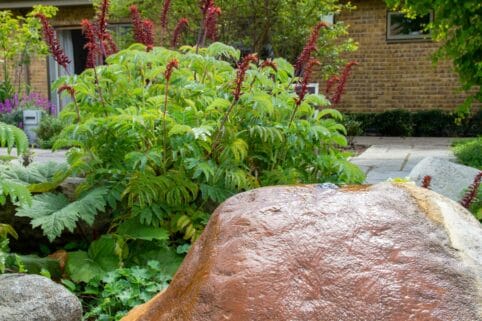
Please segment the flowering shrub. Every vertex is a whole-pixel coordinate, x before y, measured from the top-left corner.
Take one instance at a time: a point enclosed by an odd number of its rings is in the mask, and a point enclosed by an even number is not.
[[[56,107],[49,100],[38,93],[29,93],[31,94],[21,96],[20,98],[18,94],[14,94],[12,98],[8,99],[7,98],[4,102],[0,102],[0,121],[10,124],[18,125],[22,128],[21,123],[23,118],[22,114],[23,110],[30,109],[40,109],[46,112],[46,113],[54,115],[56,112]]]

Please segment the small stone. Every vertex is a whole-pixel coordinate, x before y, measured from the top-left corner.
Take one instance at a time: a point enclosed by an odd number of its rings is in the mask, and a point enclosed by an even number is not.
[[[0,276],[0,321],[80,321],[82,318],[82,307],[78,298],[62,286],[45,277],[37,275],[19,274],[4,274]]]

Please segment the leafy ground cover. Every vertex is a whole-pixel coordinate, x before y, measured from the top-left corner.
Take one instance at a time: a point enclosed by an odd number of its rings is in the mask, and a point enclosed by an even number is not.
[[[459,162],[465,165],[477,168],[482,170],[482,137],[478,137],[473,139],[460,141],[455,143],[453,147],[454,154]]]

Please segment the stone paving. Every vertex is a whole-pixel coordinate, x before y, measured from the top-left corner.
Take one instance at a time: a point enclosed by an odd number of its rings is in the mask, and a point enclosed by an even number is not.
[[[65,162],[65,155],[66,151],[62,150],[60,151],[52,152],[51,150],[39,149],[31,149],[33,162],[46,163],[51,161],[58,162]],[[4,148],[0,148],[0,156],[3,155],[7,155],[7,150]],[[14,149],[11,154],[11,156],[16,156],[16,152]]]
[[[424,158],[430,156],[450,160],[454,160],[455,158],[450,148],[453,138],[439,138],[413,137],[409,138],[391,137],[355,137],[355,143],[363,145],[370,146],[366,151],[356,157],[353,157],[350,161],[360,167],[367,174],[366,183],[372,184],[384,181],[390,178],[403,178],[408,177],[410,172],[416,164]]]

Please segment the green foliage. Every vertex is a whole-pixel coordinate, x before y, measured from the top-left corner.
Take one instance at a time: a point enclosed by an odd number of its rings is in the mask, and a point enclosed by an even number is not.
[[[283,59],[275,59],[279,72],[252,66],[248,71],[241,99],[234,103],[232,95],[237,71],[225,59],[238,58],[239,52],[223,44],[215,43],[197,54],[188,48],[184,54],[162,48],[155,48],[149,53],[139,43],[106,59],[108,64],[97,68],[98,89],[91,69],[72,79],[63,79],[74,87],[82,121],[67,126],[59,136],[54,147],[75,146],[68,154],[72,172],[86,176],[87,180],[82,189],[87,191],[96,186],[103,186],[111,192],[104,193],[105,203],[99,202],[99,206],[108,203],[113,213],[112,233],[119,235],[126,241],[142,238],[166,239],[166,230],[173,242],[180,233],[185,240],[195,240],[202,230],[213,208],[229,196],[242,191],[266,185],[325,182],[344,183],[363,181],[363,172],[346,161],[346,155],[338,151],[337,147],[346,145],[345,128],[340,124],[341,114],[334,110],[316,108],[328,102],[322,95],[309,95],[301,105],[293,123],[288,125],[295,106],[293,67]],[[58,236],[63,228],[73,229],[80,214],[61,212],[64,222],[51,215],[66,205],[66,200],[59,202],[61,196],[50,195],[33,198],[42,211],[21,209],[20,215],[32,217],[47,219],[49,226],[56,222],[57,228],[50,227],[50,237]],[[179,68],[174,71],[168,91],[163,73],[168,62],[174,58],[179,60]],[[76,120],[73,104],[65,108],[61,115],[66,122]],[[165,101],[168,110],[164,116]],[[96,95],[99,89],[103,96]]]
[[[10,225],[0,223],[0,274],[7,272],[11,273],[15,272],[39,274],[44,272],[51,276],[60,277],[60,269],[59,262],[50,258],[41,258],[35,255],[19,255],[14,253],[10,253],[8,235],[18,240],[18,235],[14,228]]]
[[[473,95],[469,97],[462,107],[462,111],[467,113],[473,100],[482,101],[482,66],[480,44],[482,41],[482,35],[481,4],[479,0],[466,0],[462,1],[452,0],[384,0],[390,7],[397,8],[401,8],[408,16],[422,15],[433,11],[435,19],[428,27],[432,32],[433,38],[436,40],[443,41],[443,44],[434,56],[435,62],[444,58],[448,58],[452,60],[456,71],[458,72],[463,88],[471,94],[473,89]]]
[[[12,125],[5,124],[0,122],[0,147],[7,147],[8,155],[14,147],[17,149],[17,155],[20,155],[24,153],[28,150],[28,139],[24,132],[20,129]]]
[[[312,27],[320,20],[321,15],[336,14],[353,9],[353,5],[334,0],[318,1],[314,0],[302,1],[280,0],[258,1],[240,0],[236,1],[224,0],[217,0],[215,4],[223,10],[219,20],[218,35],[217,39],[222,42],[238,48],[245,52],[257,52],[263,58],[269,55],[271,51],[274,56],[284,57],[293,63],[304,46]],[[356,49],[356,44],[347,37],[341,41],[340,36],[347,36],[347,26],[338,20],[332,27],[323,31],[324,36],[319,43],[321,49],[318,55],[323,57],[325,62],[324,66],[328,73],[333,73],[333,69],[340,61],[341,54],[347,51],[352,51]],[[189,32],[183,38],[187,44],[195,45],[197,40],[202,17],[199,8],[199,1],[181,0],[172,1],[168,19],[168,30],[172,31],[180,18],[185,17],[189,19]],[[142,14],[154,21],[158,21],[164,1],[152,0],[112,0],[111,5],[112,15],[116,17],[127,17],[129,13],[128,9],[131,4],[137,4]],[[169,45],[170,38],[159,39],[165,46]],[[94,1],[100,4],[100,0]]]
[[[23,205],[17,211],[16,216],[23,217],[28,217],[32,219],[31,222],[33,228],[40,227],[45,235],[52,241],[56,238],[60,236],[65,229],[73,232],[79,220],[84,220],[89,226],[93,224],[96,214],[105,210],[107,189],[103,187],[99,187],[91,190],[80,196],[77,200],[70,202],[64,194],[54,193],[47,193],[35,195],[31,205]]]
[[[408,111],[400,109],[396,109],[398,110],[387,111],[376,116],[376,121],[380,134],[384,136],[403,136],[401,137],[411,136],[413,131],[412,120],[411,115]]]
[[[379,113],[350,113],[345,115],[346,119],[353,120],[361,123],[360,125],[363,134],[374,134],[390,136],[415,136],[446,137],[465,136],[472,137],[482,134],[481,120],[482,114],[482,110],[460,120],[456,113],[450,113],[440,110],[433,110],[410,112],[403,110],[393,110]],[[347,128],[349,124],[345,121]]]
[[[354,143],[354,136],[358,136],[363,134],[362,123],[361,121],[358,121],[348,116],[344,116],[343,124],[346,129],[347,133],[348,145],[352,146]]]
[[[47,54],[47,47],[42,39],[41,26],[39,20],[34,16],[38,13],[42,13],[49,17],[53,17],[56,13],[58,9],[50,6],[45,7],[41,6],[34,6],[33,10],[25,16],[14,16],[10,10],[0,10],[0,65],[2,65],[3,77],[3,81],[0,87],[0,103],[14,94],[14,84],[18,86],[17,93],[26,88],[21,88],[22,82],[18,79],[9,79],[12,74],[16,76],[22,74],[16,70],[21,69],[25,65],[30,64],[32,58],[36,55],[43,55]]]
[[[0,177],[0,210],[1,206],[5,205],[8,197],[12,203],[27,204],[32,204],[32,198],[30,193],[27,187],[25,186]]]
[[[38,145],[42,148],[47,149],[51,149],[57,137],[60,133],[64,127],[61,119],[44,114],[42,117],[40,124],[36,131],[38,139]]]
[[[87,252],[83,251],[71,252],[66,266],[66,270],[72,280],[79,283],[80,281],[87,282],[95,278],[99,279],[105,276],[107,272],[112,271],[118,268],[120,264],[120,258],[115,254],[116,246],[116,242],[112,237],[104,236],[97,240],[91,243]]]
[[[111,321],[120,320],[128,311],[137,306],[148,301],[158,293],[167,287],[172,275],[164,273],[158,261],[150,261],[145,265],[117,269],[107,274],[101,279],[95,279],[89,282],[85,287],[77,288],[76,292],[82,300],[86,312],[84,318],[88,320]],[[75,285],[70,284],[70,287],[75,288]]]
[[[459,162],[465,165],[477,168],[482,170],[482,136],[477,138],[463,141],[458,143],[453,147],[454,153],[457,158]]]
[[[0,178],[3,178],[11,182],[26,186],[28,190],[35,193],[48,192],[56,189],[59,185],[70,173],[68,165],[63,163],[47,162],[49,163],[33,163],[26,167],[14,164],[0,165]]]

